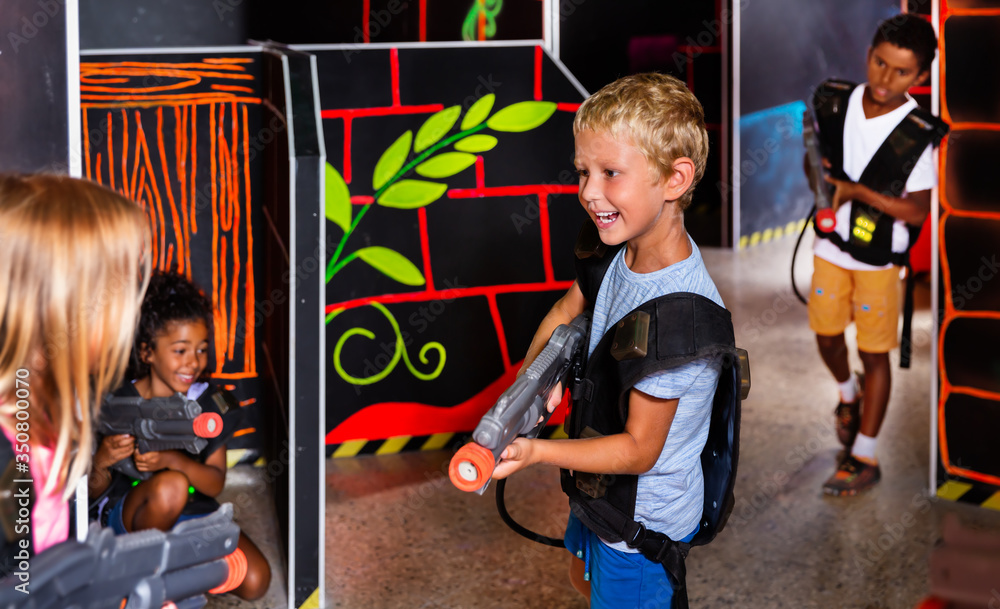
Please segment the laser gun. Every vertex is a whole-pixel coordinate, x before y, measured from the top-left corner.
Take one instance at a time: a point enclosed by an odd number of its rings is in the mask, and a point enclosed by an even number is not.
[[[166,607],[181,609],[199,609],[207,603],[206,593],[219,594],[235,589],[243,582],[247,571],[246,557],[237,546],[240,533],[239,527],[232,521],[233,507],[227,503],[211,514],[182,522],[166,533],[152,529],[116,536],[111,529],[92,524],[86,542],[70,540],[54,545],[33,558],[30,565],[30,579],[15,572],[0,582],[0,609],[64,609],[68,607],[83,609],[158,609]]]
[[[504,449],[519,435],[532,438],[539,434],[551,415],[545,406],[549,393],[560,381],[565,388],[571,374],[579,367],[589,328],[589,318],[580,314],[569,323],[558,326],[541,352],[528,368],[499,398],[495,404],[481,419],[472,434],[473,441],[459,449],[450,462],[449,475],[452,482],[460,490],[483,494]]]
[[[222,418],[216,413],[203,413],[199,404],[180,393],[167,397],[160,397],[147,400],[137,396],[130,397],[108,396],[100,410],[100,432],[105,435],[128,434],[135,438],[136,447],[140,453],[182,449],[196,455],[206,447],[209,439],[219,436],[223,429]],[[147,480],[153,472],[139,472],[131,455],[111,467],[135,479]]]
[[[835,212],[832,208],[831,191],[829,184],[824,180],[825,170],[822,164],[822,157],[819,146],[819,141],[816,130],[815,121],[811,111],[806,110],[803,116],[803,138],[806,150],[811,186],[814,193],[815,206],[816,210],[815,221],[816,228],[821,232],[828,233],[834,230],[836,226]]]

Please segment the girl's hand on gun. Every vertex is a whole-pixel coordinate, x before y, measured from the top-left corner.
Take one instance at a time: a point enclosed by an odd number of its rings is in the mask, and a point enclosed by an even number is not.
[[[535,440],[522,437],[518,437],[509,445],[504,450],[501,454],[501,460],[497,464],[492,475],[493,479],[497,480],[505,478],[533,464],[534,452],[533,448]]]
[[[154,472],[165,469],[176,469],[177,458],[181,456],[179,452],[171,450],[167,451],[153,451],[145,453],[140,453],[136,450],[134,454],[134,459],[137,470],[141,472]]]
[[[105,436],[100,444],[93,458],[94,470],[106,469],[133,454],[135,444],[135,440],[131,435],[125,434]]]

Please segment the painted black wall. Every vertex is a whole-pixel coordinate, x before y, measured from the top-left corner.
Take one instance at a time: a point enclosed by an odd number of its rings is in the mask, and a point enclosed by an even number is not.
[[[249,3],[239,0],[87,0],[80,1],[80,45],[82,50],[97,49],[245,45],[248,36]]]
[[[0,23],[5,25],[5,34],[0,40],[0,172],[30,172],[44,170],[66,173],[68,161],[68,121],[65,11],[56,3],[44,10],[36,0],[4,0],[0,5]],[[36,112],[36,108],[45,108],[46,112]]]

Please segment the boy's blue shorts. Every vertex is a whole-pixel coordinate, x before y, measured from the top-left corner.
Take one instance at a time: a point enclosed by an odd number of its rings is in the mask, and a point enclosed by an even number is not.
[[[654,609],[670,607],[673,594],[672,584],[663,566],[648,559],[639,553],[622,552],[611,548],[602,542],[598,536],[587,528],[571,512],[565,536],[565,542],[568,552],[585,561],[585,571],[590,577],[590,609]],[[689,542],[699,530],[697,526],[694,531],[680,541]]]

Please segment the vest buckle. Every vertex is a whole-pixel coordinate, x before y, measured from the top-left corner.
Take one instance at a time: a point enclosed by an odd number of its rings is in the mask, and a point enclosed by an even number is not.
[[[626,541],[627,545],[632,548],[638,548],[645,542],[648,532],[645,526],[640,522],[636,521],[635,524],[639,526],[631,541]]]

